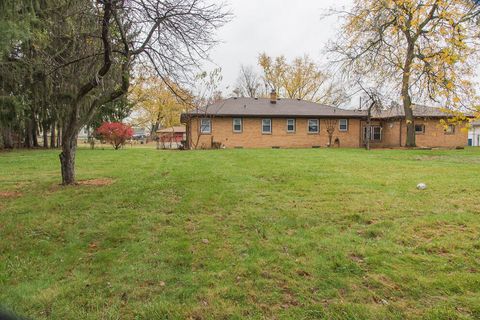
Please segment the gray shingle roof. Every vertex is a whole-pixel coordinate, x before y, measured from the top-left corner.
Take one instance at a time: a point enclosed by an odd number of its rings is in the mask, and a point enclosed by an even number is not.
[[[206,110],[197,110],[189,112],[185,115],[192,115],[227,116],[276,117],[288,117],[292,116],[299,117],[365,117],[367,112],[356,110],[348,110],[306,101],[293,99],[278,99],[275,104],[271,103],[269,98],[229,98],[208,106]]]
[[[367,112],[363,110],[349,110],[307,101],[294,99],[280,99],[274,104],[267,98],[229,98],[215,103],[202,110],[195,110],[182,114],[182,121],[184,121],[188,115],[192,116],[197,115],[225,117],[229,117],[234,116],[243,117],[247,116],[252,117],[329,117],[366,118]],[[412,108],[415,117],[434,117],[438,118],[451,116],[439,108],[413,104]],[[402,106],[397,104],[387,109],[372,112],[372,118],[376,119],[399,118],[403,118],[405,114]]]
[[[414,117],[447,117],[450,115],[444,112],[439,108],[426,106],[422,105],[418,105],[414,104],[412,107]],[[395,118],[404,117],[405,113],[403,107],[403,106],[397,104],[388,109],[383,110],[374,112],[372,112],[372,117],[381,119],[382,118]]]

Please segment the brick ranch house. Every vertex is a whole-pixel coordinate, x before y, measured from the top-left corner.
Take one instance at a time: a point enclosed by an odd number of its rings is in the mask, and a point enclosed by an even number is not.
[[[363,147],[367,131],[367,112],[357,110],[348,110],[301,100],[289,99],[279,99],[273,94],[271,98],[231,98],[214,103],[203,110],[197,110],[182,114],[181,121],[186,124],[187,148],[201,148],[205,149],[218,147],[235,148],[300,148],[325,147],[329,145],[354,148]],[[417,146],[426,147],[458,147],[467,145],[467,131],[457,126],[452,125],[446,130],[440,123],[440,119],[446,119],[446,114],[436,108],[421,106],[414,106],[416,137]],[[406,127],[402,107],[396,107],[373,115],[370,135],[372,147],[405,147],[406,135]]]

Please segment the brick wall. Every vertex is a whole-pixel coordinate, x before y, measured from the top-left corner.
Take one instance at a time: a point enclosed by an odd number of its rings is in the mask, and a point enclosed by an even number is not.
[[[440,124],[439,120],[427,119],[429,120],[420,120],[420,119],[415,122],[417,124],[425,124],[425,134],[416,134],[416,142],[417,146],[440,147],[449,147],[466,146],[468,142],[468,130],[466,130],[465,126],[455,126],[454,134],[445,134],[444,127]],[[403,127],[404,136],[406,137],[406,124]]]
[[[211,148],[211,141],[218,142],[228,148],[242,147],[247,148],[269,148],[273,147],[290,148],[309,148],[315,146],[326,147],[329,142],[327,130],[327,119],[320,119],[320,133],[308,133],[308,119],[302,118],[296,118],[296,132],[288,133],[286,129],[286,118],[272,118],[272,134],[262,134],[261,118],[243,118],[243,130],[240,134],[233,132],[232,117],[217,117],[212,119],[212,134],[201,134],[198,140],[198,148]],[[425,134],[416,134],[416,143],[418,147],[452,147],[463,146],[467,144],[468,132],[462,127],[456,126],[454,134],[446,134],[438,119],[417,119],[416,124],[425,124]],[[396,147],[405,146],[406,138],[406,123],[402,120],[384,120],[380,121],[372,121],[372,125],[382,125],[382,140],[378,142],[371,141],[372,147]],[[362,147],[361,128],[366,126],[366,121],[357,119],[348,119],[349,127],[347,132],[339,132],[338,127],[338,121],[335,127],[332,143],[338,138],[340,142],[340,147]],[[191,140],[195,145],[198,135],[198,121],[194,118],[189,123],[189,130],[191,130]]]
[[[465,146],[467,142],[468,133],[464,126],[455,126],[455,132],[452,134],[445,134],[444,127],[440,123],[440,119],[424,119],[420,118],[415,120],[415,124],[423,124],[425,127],[425,133],[421,134],[416,134],[416,145],[419,147],[450,147]],[[394,147],[405,146],[406,140],[406,133],[407,129],[405,120],[385,120],[383,121],[375,121],[371,124],[380,124],[382,127],[382,140],[379,142],[372,142],[372,147]],[[361,125],[365,125],[364,121]]]
[[[212,130],[211,134],[202,134],[199,139],[198,148],[211,148],[211,140],[222,143],[227,148],[243,147],[246,148],[269,148],[273,147],[290,148],[300,147],[307,148],[315,146],[327,147],[329,141],[327,130],[327,119],[319,119],[320,128],[319,133],[309,133],[307,124],[309,119],[301,118],[296,118],[296,131],[293,133],[288,133],[286,128],[287,122],[286,118],[272,118],[272,134],[262,134],[261,122],[263,118],[243,118],[243,131],[240,133],[233,132],[232,118],[228,117],[217,117],[212,119]],[[333,135],[332,143],[338,138],[341,147],[360,147],[360,119],[349,119],[348,132],[342,132],[338,131],[339,125],[337,121]],[[192,119],[189,124],[189,130],[191,130],[191,139],[195,145],[198,135],[198,120]]]
[[[376,124],[380,124],[382,127],[382,139],[380,143],[373,142],[372,145],[382,147],[399,147],[400,145],[405,143],[405,135],[400,136],[400,131],[402,125],[400,121],[396,120],[386,120],[381,122],[377,121]]]

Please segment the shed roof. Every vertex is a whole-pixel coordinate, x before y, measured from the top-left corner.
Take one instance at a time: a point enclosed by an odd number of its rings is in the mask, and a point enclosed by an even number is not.
[[[186,127],[184,126],[173,126],[171,127],[165,128],[155,131],[158,133],[185,133],[186,131]]]

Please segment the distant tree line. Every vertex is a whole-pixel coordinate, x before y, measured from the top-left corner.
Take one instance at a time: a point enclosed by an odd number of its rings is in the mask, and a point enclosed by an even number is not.
[[[341,86],[330,73],[326,71],[308,55],[294,58],[292,61],[288,61],[285,56],[281,55],[277,57],[270,56],[265,53],[261,53],[258,58],[258,62],[261,72],[258,74],[252,66],[241,66],[237,82],[233,91],[233,96],[252,97],[268,97],[271,91],[275,91],[279,97],[285,98],[306,100],[325,104],[338,106],[349,101],[345,86]]]
[[[82,66],[80,56],[86,61],[99,49],[93,39],[96,32],[95,27],[97,19],[92,3],[88,1],[19,1],[7,0],[2,2],[0,24],[3,31],[0,36],[0,124],[1,130],[0,143],[4,148],[23,147],[29,148],[41,146],[55,148],[61,146],[67,105],[72,103],[74,87],[86,74],[85,69],[94,66],[94,60]],[[118,121],[124,119],[129,113],[132,106],[123,98],[103,104],[86,125],[95,127],[104,121]],[[114,86],[116,78],[102,83],[105,88]],[[89,8],[76,16],[74,14],[83,8]]]

